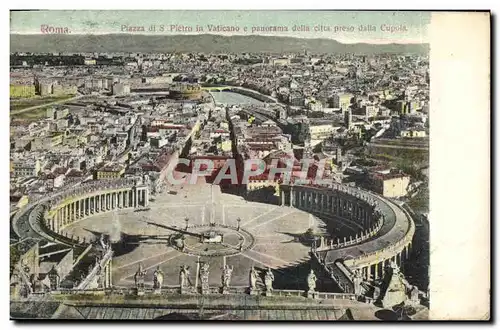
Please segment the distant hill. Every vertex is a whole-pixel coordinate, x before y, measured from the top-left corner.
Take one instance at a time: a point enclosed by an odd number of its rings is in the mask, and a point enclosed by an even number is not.
[[[428,54],[429,44],[384,44],[386,45],[361,43],[355,44],[344,44],[331,39],[313,39],[267,36],[227,36],[207,34],[193,35],[146,35],[118,34],[96,35],[66,35],[62,34],[32,35],[10,34],[10,52],[145,52],[178,52],[235,53],[250,52],[254,53],[263,52],[269,53],[300,52],[306,50],[312,53],[352,53],[361,54],[404,53]]]

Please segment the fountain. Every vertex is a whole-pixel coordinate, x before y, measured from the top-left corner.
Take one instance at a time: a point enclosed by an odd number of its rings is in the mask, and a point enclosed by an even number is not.
[[[222,243],[223,239],[223,235],[220,233],[212,229],[213,230],[207,231],[202,233],[202,242],[205,243],[218,243],[218,244]]]
[[[121,225],[116,211],[114,212],[113,213],[112,222],[112,226],[111,231],[109,237],[111,243],[116,243],[120,241],[121,239]]]

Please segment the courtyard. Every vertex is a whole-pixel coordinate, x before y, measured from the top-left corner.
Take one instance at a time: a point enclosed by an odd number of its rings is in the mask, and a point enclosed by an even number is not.
[[[113,285],[117,287],[134,287],[134,276],[140,265],[146,270],[145,285],[153,286],[153,273],[159,267],[164,274],[163,286],[172,287],[179,285],[179,273],[181,266],[189,266],[191,284],[199,286],[198,276],[200,263],[209,263],[209,285],[216,287],[221,285],[222,268],[226,265],[234,268],[230,285],[234,287],[247,287],[249,271],[253,265],[262,277],[256,284],[263,286],[262,278],[267,267],[273,268],[275,276],[274,288],[302,289],[306,287],[306,276],[310,269],[309,262],[309,254],[311,243],[302,235],[310,228],[316,233],[321,233],[325,227],[323,222],[310,214],[294,208],[246,201],[240,196],[222,193],[219,187],[205,183],[199,183],[195,185],[173,186],[153,199],[147,209],[137,209],[118,210],[108,213],[94,216],[72,224],[64,228],[65,233],[96,241],[103,233],[109,237],[114,252],[113,265]]]

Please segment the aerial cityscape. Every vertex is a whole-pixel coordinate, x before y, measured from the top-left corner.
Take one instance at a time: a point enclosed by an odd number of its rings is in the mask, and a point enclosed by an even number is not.
[[[10,303],[12,319],[305,320],[426,320],[429,312],[429,191],[428,187],[429,149],[429,58],[425,47],[377,46],[375,51],[367,44],[351,53],[347,46],[340,51],[321,52],[307,45],[300,51],[288,51],[289,39],[274,51],[147,51],[80,51],[76,45],[74,51],[22,51],[24,35],[16,35],[10,57]],[[260,36],[270,42],[280,38]],[[47,47],[59,46],[49,41]]]

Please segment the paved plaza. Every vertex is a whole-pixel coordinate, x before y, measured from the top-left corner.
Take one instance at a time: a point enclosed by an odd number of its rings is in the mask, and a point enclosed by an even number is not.
[[[134,285],[134,275],[141,263],[147,272],[145,279],[146,285],[152,286],[153,274],[158,265],[165,275],[164,286],[178,286],[180,266],[190,266],[190,279],[193,285],[198,285],[199,262],[208,262],[210,266],[209,282],[211,286],[221,286],[221,269],[226,265],[233,266],[231,286],[238,287],[248,287],[248,272],[253,265],[263,276],[266,268],[270,267],[274,270],[276,279],[276,288],[304,288],[306,280],[302,270],[308,267],[310,244],[299,237],[311,227],[317,232],[323,231],[324,225],[320,220],[305,212],[292,208],[245,201],[241,196],[221,193],[219,186],[202,183],[200,184],[168,187],[165,192],[157,196],[150,202],[149,209],[141,210],[119,210],[91,217],[72,224],[63,230],[69,234],[94,240],[102,233],[109,235],[115,252],[113,262],[113,284],[118,287],[129,287]],[[210,234],[221,234],[222,244],[215,235],[211,242]],[[257,283],[263,285],[262,280]]]

